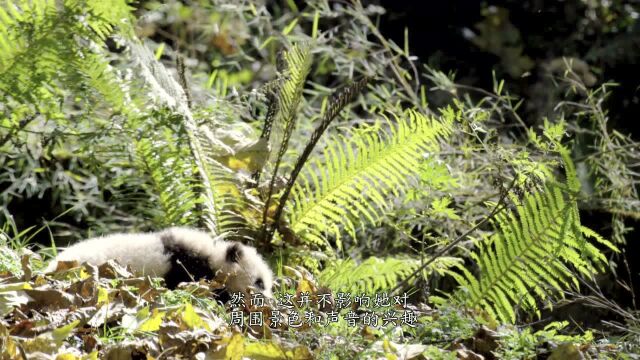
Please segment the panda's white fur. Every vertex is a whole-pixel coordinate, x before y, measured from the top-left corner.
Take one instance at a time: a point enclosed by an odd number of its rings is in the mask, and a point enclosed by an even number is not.
[[[272,297],[272,272],[255,248],[238,243],[212,239],[207,233],[198,230],[182,227],[173,227],[162,231],[151,233],[119,233],[85,240],[69,247],[58,255],[49,265],[45,271],[50,272],[56,269],[57,261],[69,261],[73,260],[99,265],[113,259],[139,273],[165,278],[168,287],[174,288],[179,282],[202,278],[212,278],[218,270],[227,275],[226,286],[228,292],[241,292],[252,286],[267,297]]]

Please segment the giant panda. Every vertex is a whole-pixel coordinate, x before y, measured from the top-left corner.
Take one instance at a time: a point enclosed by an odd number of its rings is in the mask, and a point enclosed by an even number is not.
[[[141,274],[162,277],[169,289],[175,289],[179,283],[202,279],[212,279],[218,270],[227,275],[225,291],[218,294],[218,299],[223,302],[229,299],[229,292],[244,292],[248,287],[252,287],[267,297],[272,298],[272,272],[255,248],[239,243],[212,239],[206,232],[184,227],[172,227],[159,232],[145,233],[119,233],[85,240],[71,246],[59,254],[48,266],[45,272],[51,272],[56,269],[58,261],[75,261],[101,265],[111,258]]]

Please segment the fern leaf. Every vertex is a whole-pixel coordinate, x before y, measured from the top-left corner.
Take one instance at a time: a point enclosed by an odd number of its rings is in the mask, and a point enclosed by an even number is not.
[[[336,95],[332,99],[329,103],[328,108],[323,117],[319,125],[312,134],[302,153],[297,160],[288,180],[272,221],[277,224],[279,220],[287,200],[299,174],[315,146],[330,124],[337,116],[347,104],[351,102],[356,95],[365,87],[369,80],[367,77],[346,87]],[[370,213],[363,207],[359,204],[355,204],[366,218],[373,222],[374,220]]]
[[[130,8],[124,0],[109,0],[101,2],[85,1],[66,1],[62,3],[50,0],[30,1],[3,0],[0,9],[0,95],[17,103],[35,105],[43,115],[48,107],[54,108],[62,95],[52,90],[51,84],[60,83],[63,88],[85,94],[95,89],[109,101],[109,105],[119,110],[122,106],[122,86],[111,70],[100,48],[103,39],[112,34],[116,26],[130,31],[131,19]],[[110,9],[105,12],[99,9]]]
[[[225,164],[225,160],[238,155],[236,146],[230,146],[224,150],[220,148],[221,142],[226,145],[220,133],[231,134],[237,138],[237,124],[230,125],[220,123],[216,124],[218,132],[213,131],[209,126],[203,125],[198,129],[197,136],[202,147],[203,158],[211,175],[211,192],[216,200],[215,205],[218,230],[220,234],[224,233],[239,237],[248,236],[254,230],[259,229],[262,216],[262,208],[257,206],[262,205],[257,199],[249,200],[242,185],[247,180],[242,173],[234,170]],[[253,138],[247,134],[242,134],[241,138]],[[253,158],[261,156],[254,154]]]
[[[270,142],[272,144],[278,144],[278,151],[270,157],[274,164],[274,168],[269,187],[263,215],[263,232],[266,232],[267,222],[267,215],[271,200],[274,193],[274,188],[279,168],[283,157],[288,147],[289,140],[293,132],[298,106],[302,97],[302,92],[306,78],[311,68],[312,58],[309,44],[304,44],[299,46],[295,45],[288,51],[284,52],[283,57],[285,61],[287,69],[287,78],[282,84],[277,93],[277,114],[274,118],[273,129],[273,137]]]
[[[395,286],[397,282],[415,270],[421,264],[420,260],[403,258],[387,258],[383,259],[375,257],[371,257],[358,264],[351,259],[336,261],[328,266],[319,274],[318,278],[320,282],[335,291],[346,291],[372,294],[379,291],[387,291]],[[428,274],[437,273],[441,274],[448,273],[450,268],[462,265],[462,259],[451,257],[441,257],[431,264],[424,272]]]
[[[142,139],[136,142],[136,151],[138,167],[151,176],[152,194],[158,194],[158,203],[161,209],[157,223],[163,225],[194,225],[197,221],[197,215],[195,211],[197,200],[197,193],[193,191],[189,175],[193,176],[193,169],[190,162],[183,160],[187,155],[176,146],[169,132],[164,132],[168,139],[157,139],[153,140],[148,138]]]
[[[189,144],[202,185],[201,202],[204,206],[203,216],[206,226],[215,236],[223,233],[218,220],[220,207],[214,189],[215,170],[211,168],[211,163],[206,160],[202,142],[198,136],[198,129],[191,111],[188,105],[188,100],[184,90],[147,48],[141,44],[131,41],[132,56],[136,59],[142,75],[151,91],[162,104],[170,108],[182,117],[185,129],[189,140]],[[217,142],[219,146],[224,147],[224,144]],[[210,139],[211,142],[216,142],[216,139]]]
[[[538,191],[526,194],[524,198],[517,203],[514,211],[497,215],[492,224],[498,229],[491,238],[478,244],[478,250],[471,255],[480,268],[479,278],[460,266],[461,273],[454,276],[460,285],[460,289],[454,297],[472,307],[480,307],[499,320],[513,322],[517,319],[514,304],[518,304],[524,309],[539,314],[537,299],[547,300],[556,294],[562,295],[563,290],[574,284],[578,285],[577,279],[570,268],[587,275],[593,274],[606,263],[606,258],[597,248],[586,241],[581,234],[584,233],[612,249],[618,250],[613,245],[590,230],[580,226],[575,197],[575,181],[567,179],[568,186],[561,184],[548,184]],[[570,177],[571,171],[566,172]],[[565,167],[570,170],[571,165]]]
[[[385,136],[369,132],[353,137],[350,141],[343,138],[336,138],[325,150],[325,164],[309,163],[299,182],[292,189],[290,222],[292,230],[311,243],[322,245],[326,242],[325,234],[329,233],[339,237],[342,225],[351,237],[355,237],[356,221],[362,218],[374,223],[380,217],[381,211],[388,207],[387,195],[392,194],[396,196],[409,185],[407,179],[414,175],[425,152],[434,152],[439,149],[438,140],[451,132],[452,118],[445,118],[439,121],[410,110],[405,112],[402,117],[395,115],[396,123],[390,125],[390,132]],[[342,247],[339,239],[337,247]]]

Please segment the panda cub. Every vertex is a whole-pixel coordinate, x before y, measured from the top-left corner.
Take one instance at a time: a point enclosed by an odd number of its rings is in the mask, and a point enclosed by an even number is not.
[[[72,261],[85,262],[101,265],[111,258],[141,274],[164,278],[168,288],[175,289],[179,283],[202,279],[212,279],[218,270],[227,275],[226,291],[219,294],[219,300],[227,301],[229,296],[228,292],[242,292],[251,286],[267,297],[272,297],[272,272],[255,248],[238,243],[213,239],[206,233],[198,230],[182,227],[172,227],[159,232],[126,234],[120,233],[86,240],[69,247],[58,255],[45,270],[50,273],[56,269],[57,261]]]

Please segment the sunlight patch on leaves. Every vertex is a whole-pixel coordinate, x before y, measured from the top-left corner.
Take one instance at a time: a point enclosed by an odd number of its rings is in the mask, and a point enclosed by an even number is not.
[[[341,248],[340,234],[343,227],[350,236],[355,238],[356,227],[360,219],[375,224],[382,215],[383,211],[390,207],[389,195],[399,197],[410,185],[408,180],[416,175],[422,161],[427,154],[431,156],[439,151],[439,141],[451,133],[453,119],[445,117],[441,119],[430,118],[412,110],[408,110],[403,115],[394,115],[395,123],[387,119],[389,131],[381,135],[377,132],[361,131],[350,139],[343,137],[336,138],[328,144],[324,152],[324,163],[317,162],[308,164],[300,179],[292,189],[290,222],[292,229],[307,241],[320,245],[326,245],[326,234],[334,235],[339,248]]]

